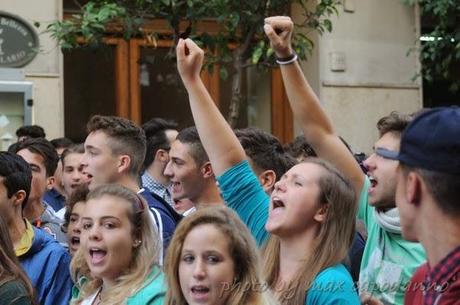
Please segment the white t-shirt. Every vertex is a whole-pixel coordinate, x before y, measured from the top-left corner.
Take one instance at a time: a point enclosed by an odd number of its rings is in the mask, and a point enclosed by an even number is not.
[[[82,301],[81,305],[91,305],[93,304],[101,289],[101,288],[99,289],[93,294],[86,298]]]

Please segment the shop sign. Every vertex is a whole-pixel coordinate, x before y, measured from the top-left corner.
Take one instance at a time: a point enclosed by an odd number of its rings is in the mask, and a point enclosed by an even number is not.
[[[39,40],[34,28],[21,18],[3,11],[0,11],[0,67],[22,67],[29,63],[37,54],[39,46]]]

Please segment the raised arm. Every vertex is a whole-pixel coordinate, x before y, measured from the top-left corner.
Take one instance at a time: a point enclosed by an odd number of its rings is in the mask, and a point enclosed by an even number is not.
[[[218,181],[222,196],[229,207],[235,210],[250,230],[259,245],[263,244],[268,235],[264,227],[268,214],[269,197],[264,191],[255,175],[251,170],[248,163],[242,161],[246,159],[245,153],[239,141],[212,100],[200,78],[200,72],[203,60],[203,52],[191,39],[179,41],[177,48],[177,59],[178,69],[188,93],[193,117],[202,143],[208,155],[214,172]]]
[[[364,181],[364,176],[358,164],[352,155],[334,132],[331,122],[320,104],[319,100],[305,78],[298,62],[295,61],[289,64],[280,65],[283,80],[286,91],[293,113],[295,119],[299,123],[306,138],[309,143],[320,157],[330,162],[343,172],[346,177],[351,180],[358,195],[360,194]],[[264,28],[266,34],[278,58],[288,58],[294,53],[291,44],[291,40],[293,29],[293,23],[290,17],[280,16],[266,18]]]
[[[195,124],[199,134],[202,143],[207,153],[213,168],[214,173],[218,176],[234,165],[245,159],[245,153],[241,145],[230,126],[228,124],[211,98],[200,77],[200,73],[202,66],[204,56],[204,52],[190,39],[184,40],[180,39],[177,46],[177,62],[179,73],[186,88],[189,95],[190,105]]]

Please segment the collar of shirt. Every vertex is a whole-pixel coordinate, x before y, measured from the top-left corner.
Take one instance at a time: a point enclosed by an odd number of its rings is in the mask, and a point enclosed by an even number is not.
[[[65,200],[65,197],[58,191],[54,188],[52,188],[49,192],[52,196],[58,200]]]
[[[43,224],[50,223],[55,223],[59,225],[60,225],[61,221],[56,215],[55,212],[52,207],[45,202],[43,202],[45,209],[41,215],[35,219],[31,220],[32,225],[33,225],[38,228],[41,228]]]
[[[142,186],[148,189],[156,194],[169,202],[168,200],[170,197],[169,189],[160,183],[159,183],[155,180],[146,172],[141,176],[142,182]]]
[[[460,272],[460,246],[452,251],[436,265],[432,268],[429,268],[425,281],[425,304],[435,304],[437,299],[444,291],[448,290],[450,285],[455,281],[457,277]]]
[[[28,252],[32,245],[34,237],[34,231],[32,225],[25,219],[24,219],[26,230],[22,236],[16,248],[15,249],[15,253],[17,257],[21,256]]]

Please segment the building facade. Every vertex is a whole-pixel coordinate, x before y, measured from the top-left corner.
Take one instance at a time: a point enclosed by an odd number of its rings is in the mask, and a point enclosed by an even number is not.
[[[40,41],[40,51],[30,63],[20,69],[24,76],[23,80],[32,83],[31,123],[43,126],[49,139],[66,135],[78,141],[84,137],[84,122],[91,115],[96,113],[121,115],[141,123],[156,115],[178,120],[183,127],[192,123],[184,91],[179,89],[174,65],[158,58],[172,45],[169,41],[157,41],[154,49],[146,40],[136,39],[129,41],[111,38],[107,40],[105,51],[81,50],[63,54],[54,41],[45,31],[47,25],[54,20],[62,19],[68,12],[64,10],[62,1],[56,0],[29,1],[25,0],[0,0],[0,10],[19,16],[31,24],[38,23],[37,31]],[[348,141],[355,151],[369,152],[377,135],[375,124],[379,118],[393,111],[412,112],[422,108],[421,82],[411,80],[420,68],[415,53],[407,54],[409,49],[413,47],[418,35],[419,18],[416,7],[408,6],[397,0],[344,0],[338,17],[333,18],[333,31],[322,36],[315,34],[311,36],[315,46],[312,57],[302,66],[311,84],[333,121],[338,134]],[[288,141],[299,132],[286,105],[286,101],[278,72],[262,74],[249,69],[246,79],[247,102],[244,106],[240,126],[258,126],[278,136],[284,141]],[[223,82],[214,75],[207,74],[203,78],[223,111],[227,112],[231,87],[230,81]],[[0,125],[0,138],[8,129]],[[5,111],[0,100],[0,113]],[[293,7],[294,19],[297,10]]]

